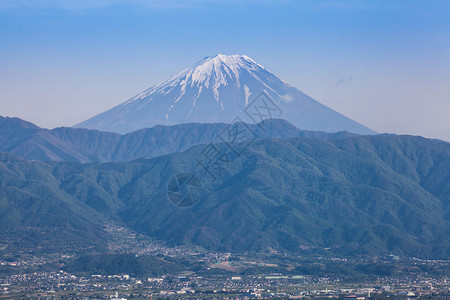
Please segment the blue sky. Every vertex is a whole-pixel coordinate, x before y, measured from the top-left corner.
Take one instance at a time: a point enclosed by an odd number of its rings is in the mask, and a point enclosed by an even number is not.
[[[71,126],[126,100],[143,90],[165,79],[206,56],[217,54],[246,54],[280,77],[322,103],[379,132],[405,133],[450,140],[450,3],[446,1],[352,1],[287,1],[266,1],[170,0],[165,1],[121,0],[66,1],[62,0],[0,0],[0,115],[21,117],[43,127]]]

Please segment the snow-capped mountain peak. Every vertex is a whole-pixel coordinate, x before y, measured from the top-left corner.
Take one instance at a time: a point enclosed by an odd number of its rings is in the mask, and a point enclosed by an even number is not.
[[[193,66],[184,70],[167,80],[160,83],[129,100],[131,102],[138,99],[142,99],[156,92],[160,94],[168,94],[174,87],[181,85],[183,94],[187,88],[199,87],[199,92],[195,98],[200,98],[203,89],[211,89],[214,93],[214,97],[218,102],[220,95],[219,88],[225,86],[233,84],[240,88],[240,80],[239,75],[244,69],[257,79],[257,72],[265,68],[258,64],[246,55],[230,55],[218,54],[214,56],[206,57]]]
[[[223,122],[230,122],[243,111],[252,99],[264,91],[277,103],[284,112],[282,117],[301,129],[331,131],[345,130],[357,133],[374,133],[371,130],[322,105],[268,71],[262,66],[246,55],[230,55],[219,54],[203,59],[167,80],[157,84],[125,102],[76,126],[123,133],[160,124],[169,125],[190,122],[206,123]]]

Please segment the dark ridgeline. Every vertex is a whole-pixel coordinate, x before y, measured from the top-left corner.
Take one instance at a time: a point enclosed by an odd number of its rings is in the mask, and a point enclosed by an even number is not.
[[[220,142],[219,135],[228,125],[224,123],[208,124],[191,123],[172,126],[164,126],[160,125],[147,129],[143,129],[123,135],[95,130],[77,128],[63,127],[50,130],[40,128],[33,124],[17,118],[8,118],[0,117],[0,151],[8,152],[28,160],[49,161],[68,161],[84,163],[88,162],[129,161],[140,158],[149,158],[170,153],[187,151],[192,146],[214,142]],[[262,122],[265,126],[263,131],[258,125],[248,124],[260,138],[314,137],[324,139],[329,139],[353,136],[356,134],[345,132],[332,133],[313,131],[305,131],[297,128],[284,120],[266,120]]]

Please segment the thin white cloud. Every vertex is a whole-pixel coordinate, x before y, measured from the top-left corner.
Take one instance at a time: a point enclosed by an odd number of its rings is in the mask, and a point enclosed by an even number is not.
[[[315,0],[0,0],[0,10],[10,9],[33,10],[45,9],[68,10],[86,10],[118,6],[136,6],[144,8],[158,8],[162,9],[181,8],[188,8],[197,7],[210,4],[215,5],[236,5],[243,4],[266,5],[277,5],[275,6],[288,5],[293,6],[297,8],[309,10],[337,10],[335,11],[349,10],[397,9],[402,10],[407,9],[415,3],[406,5],[401,1],[379,1],[357,0],[323,0],[319,1]],[[448,11],[450,8],[450,4],[443,1],[439,1],[439,6],[444,10]]]
[[[216,5],[234,5],[244,3],[248,4],[254,3],[255,5],[270,4],[278,4],[276,5],[291,3],[295,3],[295,1],[289,0],[230,0],[226,1],[218,0],[0,0],[0,10],[9,9],[34,10],[46,9],[65,10],[88,10],[108,7],[123,6],[149,8],[171,9],[172,8],[189,8],[201,5],[211,4]]]
[[[0,9],[29,9],[34,10],[45,9],[68,10],[86,10],[109,7],[120,6],[132,6],[162,8],[173,8],[178,7],[180,8],[192,5],[191,1],[183,0],[109,0],[50,0],[0,0]],[[193,2],[199,2],[197,1],[192,1]]]
[[[282,100],[286,102],[290,102],[295,99],[294,98],[292,95],[286,94],[282,96],[281,99]]]

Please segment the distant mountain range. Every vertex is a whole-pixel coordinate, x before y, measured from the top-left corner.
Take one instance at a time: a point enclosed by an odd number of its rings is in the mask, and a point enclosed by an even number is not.
[[[450,144],[418,137],[389,135],[361,136],[344,133],[339,138],[323,133],[310,133],[311,137],[289,137],[303,132],[285,122],[273,120],[264,128],[273,128],[273,134],[266,130],[267,136],[256,140],[238,156],[230,154],[230,164],[214,182],[204,173],[196,172],[203,190],[200,200],[192,207],[182,208],[175,206],[167,197],[168,183],[176,174],[194,171],[207,143],[214,141],[214,147],[229,152],[228,147],[212,138],[224,124],[192,124],[170,127],[161,126],[123,136],[99,131],[64,128],[48,131],[18,119],[3,119],[0,128],[0,142],[25,157],[34,153],[47,153],[46,159],[57,153],[60,161],[68,152],[74,161],[82,161],[77,156],[81,148],[87,161],[136,159],[142,153],[149,157],[162,152],[185,151],[126,162],[91,163],[27,161],[7,153],[0,153],[0,253],[23,251],[41,252],[106,251],[110,235],[103,227],[107,224],[118,224],[172,245],[199,246],[210,250],[241,252],[264,252],[273,249],[298,253],[386,255],[390,252],[421,257],[448,258],[450,253]],[[126,149],[119,155],[118,149]]]
[[[91,162],[128,161],[140,158],[149,158],[169,153],[185,151],[193,146],[213,142],[217,143],[221,141],[218,135],[229,125],[224,123],[210,124],[182,124],[174,126],[156,126],[152,128],[143,129],[123,135],[95,130],[63,127],[50,130],[40,128],[33,124],[17,118],[0,117],[0,151],[7,152],[28,160],[49,161],[68,161],[84,163]],[[347,137],[356,135],[348,132],[331,133],[300,130],[286,121],[282,120],[267,119],[263,121],[263,127],[255,124],[248,124],[259,138],[315,137],[323,139],[329,139]]]
[[[122,133],[126,133],[159,125],[172,125],[188,123],[229,123],[239,116],[244,116],[243,122],[254,123],[260,121],[259,116],[271,114],[273,118],[282,118],[302,130],[333,132],[344,131],[360,134],[374,134],[374,131],[325,106],[279,78],[245,55],[225,55],[219,54],[212,57],[207,57],[171,78],[152,87],[123,103],[76,125],[75,127]],[[258,102],[258,97],[263,91],[271,101]],[[272,100],[276,105],[269,104]],[[250,113],[245,115],[244,110]]]

